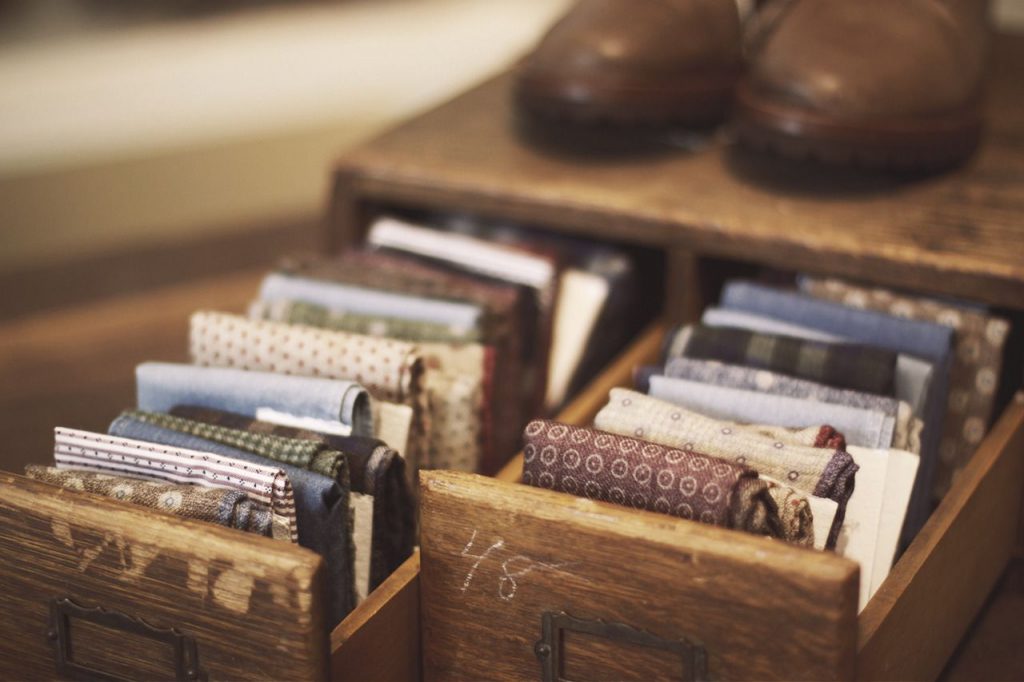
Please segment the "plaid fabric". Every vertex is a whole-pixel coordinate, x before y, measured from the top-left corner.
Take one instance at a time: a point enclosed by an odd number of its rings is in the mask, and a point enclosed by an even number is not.
[[[763,436],[686,410],[678,406],[624,389],[612,389],[608,403],[595,417],[595,426],[608,432],[642,438],[671,447],[698,450],[714,457],[718,457],[756,468],[760,473],[782,482],[802,492],[835,500],[840,507],[826,546],[834,547],[845,513],[845,507],[852,493],[857,466],[848,452],[795,445]]]
[[[28,465],[24,474],[29,478],[60,487],[102,495],[127,503],[168,512],[178,516],[216,524],[265,536],[271,536],[272,518],[269,508],[252,500],[243,491],[188,485],[177,485],[81,470],[69,470],[37,465]]]
[[[348,466],[352,492],[373,496],[373,528],[369,585],[372,590],[410,556],[415,542],[415,504],[406,479],[404,461],[398,453],[380,440],[355,436],[339,436],[263,422],[240,415],[201,407],[177,406],[170,411],[173,415],[196,421],[258,434],[267,434],[290,439],[302,439],[321,443],[329,449],[344,453]]]
[[[871,346],[805,340],[786,336],[759,333],[727,327],[709,327],[702,325],[688,325],[678,329],[669,335],[665,349],[666,362],[674,358],[683,357],[718,361],[774,371],[840,388],[892,396],[897,354]]]
[[[177,484],[188,484],[237,490],[245,493],[252,499],[269,507],[272,514],[272,537],[298,543],[298,535],[294,495],[289,478],[282,470],[201,451],[163,445],[121,437],[56,427],[54,456],[57,469],[79,469],[111,474],[166,481]]]
[[[933,495],[938,500],[947,492],[954,478],[970,459],[985,434],[991,419],[1002,366],[1003,349],[1009,332],[1009,322],[984,311],[930,299],[903,295],[881,288],[871,288],[836,279],[816,279],[807,277],[800,280],[801,290],[815,297],[838,302],[851,307],[885,312],[896,316],[942,324],[954,329],[954,351],[950,369],[948,407],[938,450],[939,454],[933,485]]]
[[[528,484],[734,529],[775,537],[783,537],[783,529],[766,483],[747,467],[711,457],[693,450],[679,450],[632,438],[546,420],[533,420],[525,429],[523,482]]]
[[[270,434],[250,432],[192,420],[168,414],[128,410],[120,415],[164,428],[188,434],[262,456],[269,459],[312,471],[329,477],[348,487],[348,470],[343,453],[331,450],[323,443],[309,440],[282,437]]]
[[[255,300],[249,305],[249,318],[285,322],[366,335],[422,342],[443,342],[472,343],[481,341],[481,330],[476,327],[461,328],[427,321],[422,321],[347,312],[334,312],[323,306],[305,302],[284,300],[272,301]]]

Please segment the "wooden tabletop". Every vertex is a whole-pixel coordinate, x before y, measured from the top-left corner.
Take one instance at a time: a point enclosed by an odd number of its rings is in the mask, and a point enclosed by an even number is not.
[[[661,245],[674,244],[705,254],[799,269],[866,278],[887,284],[966,297],[1019,309],[1024,301],[1024,41],[1024,37],[1001,36],[995,39],[990,81],[988,126],[982,147],[965,167],[943,175],[917,178],[830,169],[814,165],[786,162],[742,149],[734,143],[728,125],[709,135],[649,131],[629,139],[611,127],[582,133],[538,128],[517,115],[510,99],[511,76],[504,74],[380,137],[342,158],[338,172],[359,199],[447,210],[457,209],[577,232]]]

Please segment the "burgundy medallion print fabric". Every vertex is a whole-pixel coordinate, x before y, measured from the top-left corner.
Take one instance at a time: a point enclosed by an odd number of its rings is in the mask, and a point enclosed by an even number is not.
[[[778,536],[782,535],[776,507],[767,492],[767,486],[752,469],[695,452],[689,452],[589,428],[571,426],[547,420],[533,420],[525,428],[523,483],[725,527]]]

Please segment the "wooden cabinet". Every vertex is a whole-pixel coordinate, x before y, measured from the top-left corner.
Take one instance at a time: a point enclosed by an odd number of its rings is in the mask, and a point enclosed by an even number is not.
[[[545,655],[537,644],[552,632],[587,634],[559,612],[587,622],[617,622],[627,642],[656,637],[654,666],[683,664],[681,676],[699,677],[702,654],[710,678],[785,677],[924,679],[938,675],[1015,550],[1024,484],[1024,400],[1010,398],[976,455],[862,613],[856,615],[856,566],[840,558],[761,541],[667,517],[559,496],[520,485],[515,460],[492,481],[441,473],[424,476],[424,546],[323,640],[316,633],[321,598],[315,557],[308,552],[115,505],[90,495],[52,491],[7,474],[0,478],[0,572],[12,610],[3,621],[0,677],[22,677],[37,662],[46,677],[54,672],[51,603],[62,596],[191,637],[202,674],[215,678],[443,679],[495,673],[541,677]],[[695,318],[728,273],[756,265],[859,278],[890,286],[974,300],[1018,317],[1024,306],[1024,83],[1017,72],[1024,58],[1024,38],[1002,38],[996,43],[987,141],[965,168],[943,176],[919,179],[834,173],[745,154],[732,145],[727,127],[710,137],[648,136],[643,149],[625,155],[543,140],[511,109],[507,76],[498,77],[345,156],[337,165],[326,236],[332,249],[360,241],[374,216],[389,211],[461,213],[628,244],[658,254],[665,263],[663,324]],[[551,536],[572,538],[574,555],[593,559],[593,572],[532,571],[531,600],[503,600],[500,569],[483,562],[470,582],[489,580],[489,591],[461,590],[473,561],[462,554],[473,531],[507,540],[516,551],[549,566],[573,559]],[[567,423],[588,424],[613,386],[629,384],[631,368],[656,356],[664,326],[645,332],[558,416]],[[82,629],[123,677],[172,676],[176,659],[123,655],[133,644],[116,647],[118,621]],[[626,660],[630,670],[650,671],[630,647],[599,647],[589,661]],[[609,563],[602,542],[629,553],[636,567]],[[96,352],[109,352],[101,329],[93,334]],[[1002,381],[1016,391],[1021,377],[1008,369]],[[138,580],[121,574],[149,558]],[[154,639],[161,657],[178,650]]]
[[[639,144],[576,144],[571,134],[537,130],[511,107],[509,75],[500,76],[401,126],[338,160],[326,239],[334,250],[360,241],[375,215],[392,211],[468,215],[651,248],[665,256],[665,322],[695,319],[730,273],[757,266],[848,277],[923,293],[949,295],[990,305],[1020,322],[1024,303],[1024,185],[1024,84],[1015,72],[1024,58],[1024,38],[1002,36],[995,42],[986,140],[967,166],[946,175],[923,178],[872,175],[792,164],[738,150],[726,127],[709,137],[645,134]],[[712,677],[811,676],[872,679],[928,679],[939,674],[1007,564],[1017,543],[1024,479],[1024,414],[1019,367],[1011,363],[1004,373],[1003,411],[972,461],[862,613],[843,596],[851,576],[840,561],[815,564],[821,573],[808,583],[819,598],[805,603],[811,612],[793,623],[793,636],[811,645],[754,641],[758,628],[736,625],[745,640],[730,648],[716,629],[705,630]],[[516,484],[515,461],[491,482],[433,473],[426,478],[426,521],[421,558],[414,558],[388,588],[410,601],[420,595],[423,653],[418,656],[427,680],[486,673],[471,662],[490,663],[514,639],[524,668],[495,668],[508,674],[542,670],[530,647],[541,637],[541,612],[507,623],[494,599],[465,602],[464,629],[442,629],[457,612],[434,600],[452,597],[451,582],[465,565],[457,537],[444,534],[467,518],[500,535],[522,520],[521,546],[554,550],[539,536],[550,532],[596,539],[596,527],[570,498],[556,500]],[[684,524],[678,542],[666,541],[680,555],[703,555],[739,583],[747,572],[726,560],[745,539]],[[613,366],[561,415],[568,423],[587,424],[606,399],[608,387],[629,384],[629,370],[642,353]],[[601,518],[618,518],[622,528],[675,525],[642,513],[599,505]],[[788,585],[800,549],[782,548],[766,570]],[[335,671],[354,669],[361,650],[344,637],[335,639]],[[674,620],[671,635],[701,639],[701,628],[691,613]],[[668,579],[663,586],[693,600],[695,588]],[[667,634],[654,617],[626,624]],[[777,667],[769,671],[758,656],[776,646]],[[728,609],[708,595],[714,618],[728,618]],[[642,337],[636,347],[655,355],[658,341]],[[738,606],[732,616],[739,620],[758,617]],[[369,619],[361,627],[387,631],[389,626]],[[648,575],[636,575],[636,588],[652,586]],[[749,656],[750,667],[722,656]],[[623,134],[608,128],[595,134],[607,138]],[[406,651],[416,655],[422,643],[409,641]],[[533,523],[550,503],[546,524]],[[418,577],[411,566],[419,560],[425,568]],[[557,581],[557,573],[536,579]]]

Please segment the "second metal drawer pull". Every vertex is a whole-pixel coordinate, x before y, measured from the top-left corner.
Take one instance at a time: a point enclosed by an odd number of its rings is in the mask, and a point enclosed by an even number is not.
[[[707,651],[701,642],[687,638],[669,640],[625,624],[575,618],[565,612],[548,612],[542,613],[542,637],[534,645],[534,652],[541,664],[543,682],[569,682],[561,677],[562,664],[564,653],[562,646],[564,632],[568,631],[600,637],[616,642],[658,649],[678,655],[682,675],[691,682],[704,682],[707,678]],[[685,677],[685,672],[689,670],[689,676]]]

